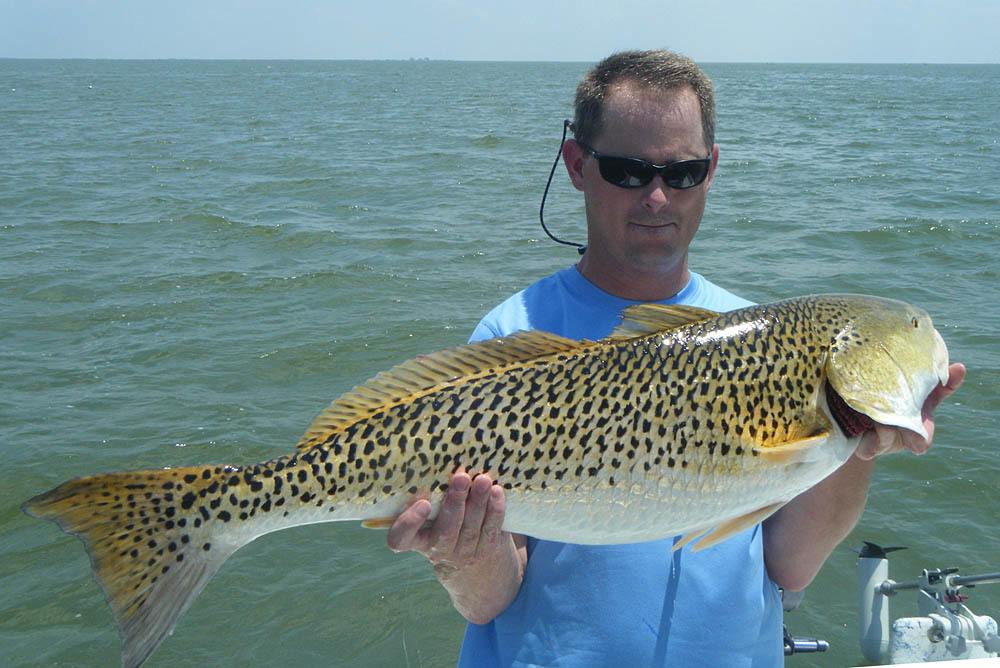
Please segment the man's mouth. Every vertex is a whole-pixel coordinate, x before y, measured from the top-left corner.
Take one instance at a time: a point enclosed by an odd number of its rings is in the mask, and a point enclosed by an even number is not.
[[[629,224],[639,227],[649,229],[658,229],[667,227],[671,225],[676,225],[672,222],[647,222],[643,223],[637,222],[632,222]]]

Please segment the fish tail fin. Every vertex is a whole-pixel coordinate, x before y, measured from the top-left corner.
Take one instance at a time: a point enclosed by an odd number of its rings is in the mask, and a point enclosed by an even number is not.
[[[226,524],[213,520],[204,507],[192,502],[213,480],[213,467],[188,467],[115,473],[73,479],[24,503],[21,509],[34,517],[53,520],[66,532],[77,536],[85,544],[96,578],[104,592],[117,623],[122,643],[122,664],[127,668],[139,667],[173,629],[178,620],[226,559],[254,536],[225,528]]]

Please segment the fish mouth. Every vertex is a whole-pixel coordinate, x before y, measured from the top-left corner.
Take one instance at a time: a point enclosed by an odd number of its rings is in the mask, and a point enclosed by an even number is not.
[[[832,414],[844,433],[849,437],[857,436],[875,428],[879,424],[907,429],[917,434],[926,440],[929,436],[920,416],[920,405],[916,409],[916,416],[908,412],[887,412],[873,406],[859,405],[860,410],[848,404],[846,400],[827,383],[827,400]]]

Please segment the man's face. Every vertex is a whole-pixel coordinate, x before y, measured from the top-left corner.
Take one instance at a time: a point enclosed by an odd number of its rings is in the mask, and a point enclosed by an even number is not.
[[[660,165],[679,160],[714,157],[707,180],[693,188],[682,190],[669,188],[658,174],[647,186],[628,190],[609,183],[601,177],[596,159],[580,150],[576,143],[567,153],[567,164],[573,184],[584,193],[588,228],[587,267],[599,281],[605,275],[616,272],[639,274],[672,269],[685,260],[688,247],[698,229],[717,160],[717,149],[705,146],[698,100],[693,91],[687,88],[667,92],[643,90],[632,84],[615,88],[605,103],[602,132],[591,144],[599,154],[639,158]]]

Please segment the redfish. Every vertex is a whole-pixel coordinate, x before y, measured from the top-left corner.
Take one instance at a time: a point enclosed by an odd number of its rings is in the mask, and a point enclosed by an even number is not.
[[[235,551],[265,533],[303,524],[354,519],[372,527],[387,526],[416,495],[430,498],[435,512],[453,471],[489,472],[507,493],[504,529],[545,539],[586,544],[637,542],[684,534],[700,550],[761,521],[836,469],[850,456],[861,435],[876,422],[901,427],[925,436],[920,409],[933,388],[947,380],[948,352],[926,312],[898,301],[855,295],[829,295],[792,299],[721,314],[686,306],[638,305],[625,310],[622,325],[602,341],[575,341],[535,330],[418,357],[380,374],[337,399],[315,419],[292,454],[250,466],[206,465],[103,474],[71,480],[24,503],[24,510],[35,517],[51,519],[83,541],[121,632],[123,666],[137,667],[154,651],[219,567]]]

